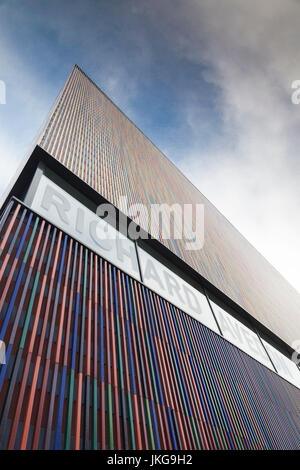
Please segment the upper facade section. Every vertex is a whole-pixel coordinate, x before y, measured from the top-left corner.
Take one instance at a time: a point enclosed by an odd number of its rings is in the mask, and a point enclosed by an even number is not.
[[[171,251],[271,331],[291,346],[294,340],[300,339],[300,295],[255,249],[228,221],[116,106],[101,91],[77,66],[73,70],[60,94],[38,143],[46,151],[113,204],[120,209],[120,196],[126,196],[129,205],[142,203],[150,210],[150,204],[204,204],[204,244],[202,249],[192,251],[186,250],[186,241],[181,239],[163,239],[160,233],[151,233],[146,220],[141,225]]]

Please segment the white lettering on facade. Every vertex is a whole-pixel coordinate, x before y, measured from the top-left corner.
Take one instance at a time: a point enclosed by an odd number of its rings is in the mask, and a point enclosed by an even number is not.
[[[66,232],[91,249],[129,274],[139,279],[140,278],[135,247],[133,242],[124,236],[69,194],[43,175],[40,181],[31,205],[32,209]]]
[[[269,367],[273,368],[271,363],[257,335],[251,330],[233,317],[223,309],[213,302],[212,301],[213,308],[220,326],[222,332],[225,338],[256,359]]]
[[[144,283],[150,288],[182,310],[195,318],[213,330],[218,332],[218,328],[215,321],[206,298],[204,294],[194,288],[176,274],[169,269],[142,249],[138,249]]]

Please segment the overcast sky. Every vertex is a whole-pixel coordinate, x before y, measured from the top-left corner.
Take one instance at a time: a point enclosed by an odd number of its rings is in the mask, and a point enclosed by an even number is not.
[[[296,0],[84,0],[18,0],[0,1],[0,79],[6,83],[6,104],[0,104],[0,192],[2,192],[38,131],[74,64],[78,64],[167,156],[184,172],[199,189],[300,292],[300,251],[299,247],[300,229],[300,107],[291,103],[292,82],[300,78],[300,2]]]

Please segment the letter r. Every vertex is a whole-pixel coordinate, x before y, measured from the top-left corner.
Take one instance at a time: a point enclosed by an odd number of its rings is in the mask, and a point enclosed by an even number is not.
[[[56,209],[58,214],[61,220],[67,224],[69,224],[69,220],[67,214],[71,210],[71,206],[69,202],[61,193],[57,191],[49,185],[47,185],[44,194],[41,205],[45,210],[49,211],[52,204]]]

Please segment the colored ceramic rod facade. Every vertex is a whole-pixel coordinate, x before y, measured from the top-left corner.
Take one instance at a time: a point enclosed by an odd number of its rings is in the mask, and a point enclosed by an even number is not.
[[[300,447],[300,391],[295,387],[203,325],[174,306],[31,211],[16,200],[11,200],[0,222],[0,339],[6,343],[6,364],[0,365],[0,449],[296,449]]]
[[[170,206],[174,204],[205,204],[204,245],[201,250],[192,251],[186,250],[185,239],[163,239],[160,233],[155,231],[151,233],[175,255],[180,258],[241,307],[290,346],[295,340],[299,340],[300,322],[300,295],[266,260],[160,151],[104,94],[76,65],[64,86],[37,143],[51,155],[121,210],[119,203],[120,196],[127,196],[128,204],[143,203],[150,210],[151,204],[166,204]],[[142,220],[141,225],[144,229],[148,229],[147,220]],[[192,221],[189,228],[192,230]]]

